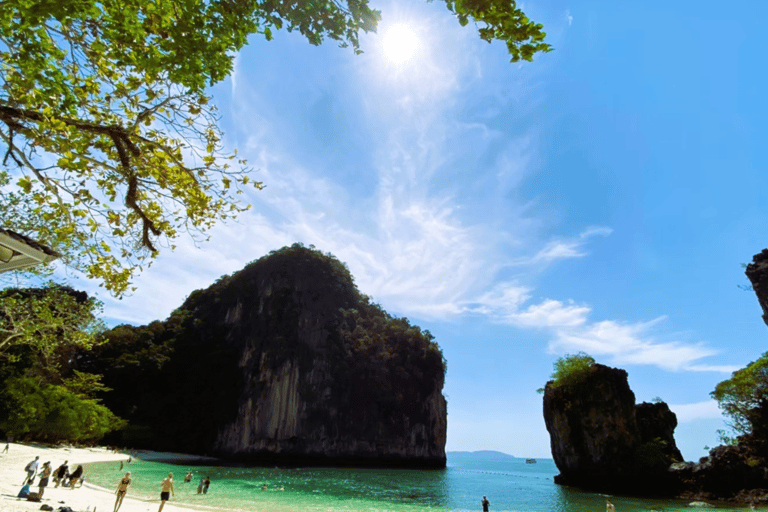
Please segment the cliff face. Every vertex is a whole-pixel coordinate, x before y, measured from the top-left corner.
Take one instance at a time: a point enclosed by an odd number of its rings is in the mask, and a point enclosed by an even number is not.
[[[635,407],[635,415],[640,433],[641,444],[652,443],[657,439],[661,442],[658,445],[662,452],[673,461],[679,462],[683,461],[683,457],[676,445],[674,438],[674,431],[677,426],[677,420],[675,415],[664,402],[652,403],[643,402]]]
[[[165,396],[121,405],[131,424],[153,429],[152,438],[173,449],[259,463],[295,465],[357,465],[431,467],[445,467],[446,403],[442,393],[445,367],[441,351],[430,334],[386,313],[359,293],[347,269],[334,258],[298,245],[275,252],[220,280],[206,290],[194,291],[177,312],[172,336],[168,320],[164,333],[169,351],[155,380],[164,383]],[[121,385],[118,379],[104,380],[110,386]]]
[[[446,403],[442,394],[435,389],[422,406],[426,414],[412,425],[410,417],[404,416],[397,419],[403,423],[405,436],[401,438],[368,436],[362,437],[336,423],[348,421],[331,400],[332,388],[322,379],[316,379],[321,372],[312,372],[308,375],[301,375],[297,366],[290,361],[276,372],[262,367],[258,375],[246,375],[265,384],[259,393],[242,396],[235,420],[219,428],[212,452],[223,457],[269,462],[305,464],[312,463],[441,467],[445,465]],[[300,392],[301,385],[312,385],[313,381],[323,392],[328,407],[323,411],[332,421],[318,425],[310,419],[317,412],[319,404],[308,402]]]
[[[747,265],[746,274],[751,283],[763,312],[763,320],[768,326],[768,248],[753,256],[753,262]]]
[[[635,405],[635,395],[629,388],[626,371],[595,364],[578,383],[567,386],[553,386],[552,381],[546,385],[544,397],[544,416],[547,429],[550,434],[553,458],[560,472],[555,482],[608,492],[633,491],[653,478],[657,486],[662,483],[664,473],[672,460],[682,460],[672,435],[677,422],[675,416],[664,403]]]
[[[368,421],[377,425],[344,424],[353,420],[336,403],[333,380],[324,360],[318,358],[309,372],[301,372],[298,362],[289,360],[276,370],[272,369],[262,355],[259,365],[242,368],[244,380],[260,383],[255,389],[240,395],[238,411],[233,421],[221,426],[217,431],[212,452],[220,457],[287,464],[317,464],[402,466],[415,467],[444,467],[447,411],[440,381],[421,404],[422,414],[413,418],[403,414],[395,419],[401,424],[403,437],[385,434],[387,418],[371,416]],[[314,400],[308,400],[301,390],[307,386],[313,389]],[[327,421],[316,421],[319,413]]]

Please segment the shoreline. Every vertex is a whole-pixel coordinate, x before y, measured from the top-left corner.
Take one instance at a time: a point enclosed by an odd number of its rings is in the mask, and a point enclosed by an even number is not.
[[[40,510],[42,505],[48,505],[56,512],[63,506],[70,507],[73,512],[109,512],[113,510],[116,498],[115,491],[119,478],[115,478],[114,487],[106,488],[90,482],[87,467],[85,475],[86,479],[83,486],[73,489],[61,487],[54,489],[53,482],[47,487],[40,503],[17,498],[25,474],[24,467],[38,455],[40,464],[50,460],[53,471],[67,459],[70,470],[79,464],[104,463],[127,461],[132,458],[138,461],[171,463],[180,465],[215,464],[219,459],[202,456],[177,453],[134,450],[115,453],[104,447],[81,448],[65,447],[47,447],[42,445],[11,443],[9,453],[0,453],[0,509],[4,512],[30,512]],[[163,512],[239,512],[244,509],[253,512],[298,512],[303,510],[296,502],[274,501],[255,503],[246,509],[219,501],[200,503],[185,498],[177,488],[176,497],[171,498],[163,508]],[[159,496],[148,497],[137,489],[133,495],[130,488],[119,512],[156,512],[160,504]],[[720,510],[737,510],[741,508],[732,503],[711,503],[707,505]],[[675,502],[671,510],[691,507],[690,500],[662,500]],[[611,496],[619,502],[629,497]],[[634,507],[624,505],[623,509],[631,511]],[[30,489],[36,492],[39,488],[33,484]],[[97,479],[102,484],[110,479]],[[0,443],[0,452],[6,446]],[[677,501],[689,502],[685,506]],[[129,471],[132,467],[126,466],[125,471]]]
[[[25,474],[24,467],[38,455],[41,467],[43,462],[50,461],[53,471],[66,460],[71,470],[79,464],[127,461],[131,457],[142,460],[171,461],[182,463],[204,460],[209,463],[212,458],[173,453],[134,451],[129,454],[119,452],[115,453],[103,447],[84,448],[64,447],[49,447],[14,443],[10,443],[9,453],[0,453],[0,508],[5,512],[24,512],[39,511],[42,505],[46,504],[52,507],[55,512],[62,506],[68,506],[75,512],[97,511],[106,512],[114,508],[116,498],[114,489],[108,489],[89,483],[87,473],[84,486],[72,489],[63,487],[55,488],[52,477],[40,502],[33,502],[17,497]],[[120,508],[120,512],[152,512],[159,508],[160,498],[147,501],[139,498],[131,497],[130,489]],[[199,512],[200,509],[188,504],[178,504],[172,499],[165,504],[163,512]],[[29,487],[32,492],[37,492],[38,487],[34,484]],[[2,442],[0,450],[6,447]]]

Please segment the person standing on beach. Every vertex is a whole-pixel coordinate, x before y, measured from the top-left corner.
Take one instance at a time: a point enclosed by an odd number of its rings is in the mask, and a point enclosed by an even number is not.
[[[60,484],[67,474],[68,470],[67,462],[69,462],[65,460],[63,464],[56,469],[54,473],[54,477],[55,487],[57,488]]]
[[[52,469],[50,465],[50,461],[44,463],[41,471],[39,485],[39,497],[42,498],[45,487],[49,484],[49,479]]]
[[[161,512],[163,508],[165,503],[170,497],[171,493],[175,496],[173,481],[173,473],[169,473],[168,478],[164,479],[161,485],[161,503],[158,512]]]
[[[117,496],[114,509],[114,512],[118,512],[118,511],[127,492],[128,487],[131,485],[132,481],[130,472],[127,472],[120,482],[116,490],[116,494]]]
[[[610,500],[606,500],[606,512],[616,512],[615,506],[614,506]]]
[[[33,480],[37,472],[39,456],[36,456],[34,460],[27,464],[25,471],[27,472],[27,476],[25,480],[22,484],[23,485],[27,483],[31,483]]]
[[[197,494],[201,494],[204,486],[205,484],[205,478],[201,477],[199,485],[197,490]]]
[[[210,486],[210,479],[207,475],[204,482],[203,490],[203,494],[207,494],[209,486]]]
[[[482,502],[482,506],[483,512],[489,512],[489,509],[490,503],[485,495],[484,494]]]
[[[74,489],[76,483],[82,479],[84,480],[83,473],[83,465],[78,465],[74,472],[68,475],[68,483],[70,490]],[[81,485],[82,487],[82,482]]]

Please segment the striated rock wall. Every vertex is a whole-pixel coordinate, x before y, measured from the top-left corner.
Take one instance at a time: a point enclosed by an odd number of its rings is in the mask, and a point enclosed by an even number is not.
[[[194,421],[194,425],[177,427],[182,431],[171,440],[190,439],[177,449],[256,463],[292,465],[355,465],[445,468],[446,402],[442,392],[445,371],[441,352],[429,334],[403,320],[392,317],[360,295],[346,269],[338,261],[313,250],[294,245],[262,259],[206,289],[194,292],[180,309],[187,315],[169,362],[164,367],[180,400],[169,405],[168,413],[182,417],[192,406],[189,395],[209,405],[210,416]],[[221,363],[213,370],[202,360],[213,353]]]
[[[245,379],[262,383],[257,391],[243,393],[235,420],[221,427],[218,431],[212,453],[225,458],[288,464],[374,465],[379,466],[444,467],[447,409],[441,386],[436,386],[422,406],[425,413],[423,420],[411,423],[411,417],[400,418],[407,426],[403,438],[374,438],[362,439],[336,424],[345,421],[344,414],[334,405],[332,386],[328,381],[330,376],[320,369],[326,364],[319,358],[310,373],[302,374],[297,363],[291,360],[278,369],[273,371],[262,357],[257,374],[246,372]],[[313,403],[307,402],[300,392],[301,386],[310,386],[319,391],[319,402]],[[321,425],[314,424],[309,418],[319,408],[331,420]]]

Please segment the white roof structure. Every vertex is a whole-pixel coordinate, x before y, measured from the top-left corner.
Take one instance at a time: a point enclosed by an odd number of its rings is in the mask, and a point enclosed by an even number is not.
[[[12,231],[0,228],[0,273],[14,270],[18,270],[39,264],[52,261],[60,257],[60,254],[30,238]]]

